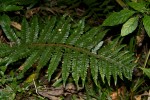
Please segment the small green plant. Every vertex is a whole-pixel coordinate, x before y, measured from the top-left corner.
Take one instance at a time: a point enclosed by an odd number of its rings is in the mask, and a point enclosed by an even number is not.
[[[0,90],[0,99],[3,100],[14,100],[15,99],[15,95],[16,95],[14,91],[13,92],[12,88],[7,85],[6,88]]]
[[[121,29],[121,36],[125,36],[131,33],[136,29],[137,29],[137,28],[139,24],[139,28],[140,29],[144,27],[144,28],[146,31],[149,37],[150,37],[150,27],[149,29],[150,23],[150,7],[149,9],[150,2],[148,1],[143,0],[139,2],[133,2],[135,1],[129,2],[128,1],[126,5],[129,5],[124,8],[124,9],[119,12],[114,12],[109,16],[108,17],[103,23],[103,26],[113,26],[121,24],[123,24],[122,28]],[[142,25],[144,26],[140,26],[140,25]]]
[[[28,90],[22,87],[21,89],[20,84],[19,86],[16,78],[14,74],[14,72],[9,73],[9,75],[5,75],[3,71],[1,69],[0,74],[0,87],[1,85],[0,89],[1,87],[0,92],[0,99],[3,100],[15,100],[16,93],[20,93],[26,91],[24,90]]]
[[[106,99],[110,100],[108,99],[112,100],[111,99],[110,95],[111,91],[110,87],[105,88],[97,87],[92,86],[91,84],[89,85],[85,84],[87,85],[85,85],[86,93],[87,98],[85,99],[90,100],[94,99],[99,100],[108,100]]]

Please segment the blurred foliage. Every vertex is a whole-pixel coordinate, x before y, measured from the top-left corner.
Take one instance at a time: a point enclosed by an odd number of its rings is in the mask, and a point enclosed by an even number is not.
[[[28,5],[32,6],[36,4],[39,0],[0,0],[0,7],[1,5],[0,12],[14,11],[23,10],[23,5],[30,6]]]

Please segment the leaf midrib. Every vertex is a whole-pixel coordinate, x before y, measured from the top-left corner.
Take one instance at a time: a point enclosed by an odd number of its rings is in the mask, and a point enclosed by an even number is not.
[[[48,47],[46,46],[57,47],[68,48],[73,50],[78,51],[84,54],[86,54],[90,56],[92,56],[98,59],[101,59],[108,62],[118,66],[118,65],[121,66],[125,66],[120,62],[116,61],[111,58],[110,58],[100,55],[95,54],[91,52],[86,49],[79,47],[78,47],[71,45],[59,43],[51,43],[47,44],[41,43],[34,43],[32,44],[28,47],[34,48],[32,47],[39,46],[37,47],[41,46],[45,46]]]

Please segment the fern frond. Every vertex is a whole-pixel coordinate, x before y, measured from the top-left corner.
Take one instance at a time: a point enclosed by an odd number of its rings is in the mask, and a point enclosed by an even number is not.
[[[111,77],[113,77],[116,85],[118,75],[122,80],[124,75],[127,79],[132,79],[132,70],[137,65],[133,63],[134,59],[132,54],[125,50],[124,49],[124,45],[118,45],[118,40],[113,40],[109,45],[104,45],[102,40],[108,30],[107,30],[101,26],[92,28],[86,31],[85,30],[85,24],[84,19],[80,20],[76,25],[72,24],[70,18],[66,18],[64,15],[61,19],[54,17],[50,18],[45,24],[44,22],[44,28],[40,29],[37,17],[34,17],[31,22],[31,24],[26,21],[26,19],[23,19],[22,24],[22,29],[20,33],[22,37],[19,39],[12,30],[9,25],[10,21],[9,17],[5,15],[2,15],[6,17],[5,19],[1,21],[1,25],[6,35],[9,40],[15,42],[15,44],[11,46],[0,43],[0,65],[6,65],[6,66],[23,58],[26,58],[26,61],[20,66],[23,66],[23,69],[19,76],[21,78],[32,66],[35,62],[37,64],[35,73],[39,74],[41,70],[44,66],[48,67],[48,80],[51,80],[53,74],[56,70],[58,66],[62,63],[62,76],[64,86],[70,74],[72,76],[78,88],[79,87],[78,83],[81,78],[82,84],[83,87],[85,83],[87,76],[87,70],[90,69],[95,84],[98,86],[100,78],[105,84],[106,80],[110,86]],[[20,45],[14,45],[18,43]]]

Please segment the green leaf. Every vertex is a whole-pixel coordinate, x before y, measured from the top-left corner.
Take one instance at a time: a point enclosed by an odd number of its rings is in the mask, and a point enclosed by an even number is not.
[[[125,36],[131,33],[137,28],[138,24],[138,19],[140,18],[136,17],[134,17],[130,18],[125,24],[123,24],[121,31],[121,36]]]
[[[9,56],[9,60],[6,65],[6,66],[9,65],[9,64],[19,60],[20,59],[24,58],[29,55],[30,55],[30,54],[32,50],[31,49],[27,49],[27,48],[23,46],[20,46],[16,48],[17,49],[13,51]]]
[[[145,74],[150,78],[150,68],[139,68],[142,69]]]
[[[107,72],[106,68],[103,68],[107,65],[106,64],[104,61],[100,61],[102,62],[99,62],[99,73],[101,76],[101,80],[102,78],[103,83],[105,83],[105,77],[107,76],[106,73]]]
[[[80,73],[79,74],[80,71],[79,66],[80,64],[78,60],[75,59],[79,59],[79,52],[73,52],[72,57],[73,57],[72,60],[72,76],[74,80],[76,85],[77,85],[77,89],[78,87],[78,83],[79,79],[80,75],[79,77]]]
[[[150,37],[150,16],[145,15],[143,19],[143,24],[146,31],[149,37]]]
[[[95,38],[94,37],[99,31],[99,27],[95,27],[93,28],[88,31],[83,35],[82,35],[76,43],[77,46],[82,47],[88,47],[86,46],[92,43],[90,42],[93,42],[91,38]]]
[[[1,100],[14,100],[16,95],[16,94],[13,88],[15,88],[7,85],[6,86],[4,89],[1,89],[0,94],[1,94],[0,97]]]
[[[30,29],[29,24],[25,18],[24,18],[21,25],[22,25],[21,34],[22,41],[20,42],[25,43],[26,43],[30,42],[30,38],[29,40],[30,36]],[[32,32],[32,34],[33,34],[33,33]]]
[[[49,47],[45,48],[45,49],[42,53],[40,58],[38,62],[40,62],[38,64],[37,71],[40,71],[42,67],[44,67],[50,59],[51,57],[51,53],[53,52],[51,52],[53,49]]]
[[[44,26],[44,30],[43,28],[42,31],[39,37],[38,42],[43,43],[45,43],[49,38],[53,39],[52,38],[53,33],[52,35],[53,32],[52,31],[55,25],[56,21],[56,17],[52,17],[51,19],[46,22],[48,23]]]
[[[97,85],[98,74],[98,60],[95,60],[95,59],[91,57],[90,62],[90,67],[92,76],[94,81],[97,86],[98,84]]]
[[[71,45],[75,44],[77,41],[81,36],[83,34],[85,22],[85,19],[81,19],[83,20],[80,20],[76,29],[75,28],[75,32],[74,30],[73,32],[70,36],[70,38],[69,36],[66,42],[67,43],[69,43]]]
[[[71,66],[71,59],[72,61],[71,57],[72,59],[70,52],[71,54],[71,50],[67,49],[66,48],[65,53],[63,59],[63,60],[62,64],[63,62],[62,67],[62,74],[63,84],[65,87],[66,82],[70,72]]]
[[[6,71],[7,67],[8,66],[0,66],[0,71],[2,71],[4,73]]]
[[[126,10],[122,10],[119,12],[115,12],[113,13],[104,21],[102,25],[105,26],[113,26],[124,23],[124,22],[132,16],[135,12],[134,11],[125,9]]]
[[[70,20],[69,18],[67,19],[66,20],[63,16],[62,19],[57,23],[57,27],[56,25],[54,32],[53,30],[53,38],[50,39],[51,42],[64,43],[65,43],[66,40],[69,35],[70,26],[72,25],[69,24]]]
[[[5,34],[10,41],[13,42],[20,44],[20,41],[15,33],[11,28],[10,25],[11,21],[9,17],[10,16],[4,15],[2,16],[1,17],[0,24],[2,28],[5,33]]]
[[[48,79],[50,82],[51,78],[52,75],[56,69],[57,68],[62,56],[62,53],[58,47],[57,50],[55,51],[57,51],[53,56],[50,61],[50,63],[48,69]]]
[[[15,11],[20,10],[24,7],[20,6],[12,5],[7,5],[3,4],[2,6],[1,4],[0,11],[1,12],[6,11],[4,12],[9,11]]]
[[[24,63],[22,66],[23,68],[23,70],[21,74],[24,74],[36,61],[39,57],[40,51],[36,51],[32,52],[32,53]]]
[[[148,9],[146,7],[147,3],[146,5],[146,2],[129,2],[128,5],[133,8],[133,9],[143,13],[147,11]]]
[[[30,31],[31,34],[29,38],[30,38],[30,41],[35,42],[37,40],[39,32],[39,28],[38,19],[36,16],[34,16],[31,22],[31,31],[30,29],[31,33]]]
[[[83,55],[83,53],[79,59],[80,64],[79,65],[80,70],[80,74],[82,82],[82,87],[84,87],[87,74],[87,70],[89,65],[88,66],[89,62],[88,57],[87,55]]]
[[[0,42],[0,56],[1,58],[6,56],[7,55],[11,55],[9,54],[13,52],[13,51],[9,45],[7,44],[2,43],[2,45]]]

